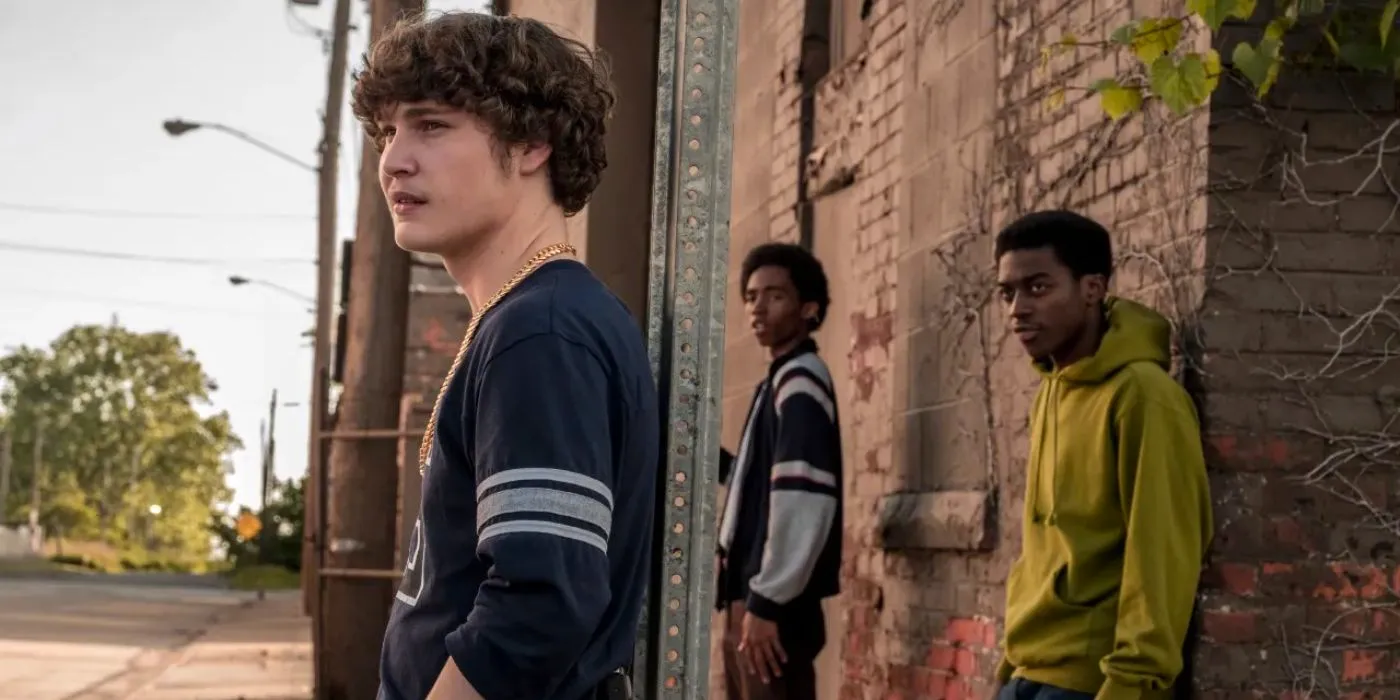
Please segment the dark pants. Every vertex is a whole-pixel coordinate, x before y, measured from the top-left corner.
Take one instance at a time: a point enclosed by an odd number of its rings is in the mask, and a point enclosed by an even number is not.
[[[788,661],[782,667],[782,675],[765,684],[757,675],[745,673],[738,661],[737,647],[741,636],[741,626],[744,610],[743,604],[736,602],[725,612],[725,632],[723,642],[723,665],[727,700],[816,700],[814,657],[805,654],[797,656],[788,648]]]
[[[1012,678],[998,693],[996,700],[1093,700],[1094,695],[1066,689],[1020,678]]]

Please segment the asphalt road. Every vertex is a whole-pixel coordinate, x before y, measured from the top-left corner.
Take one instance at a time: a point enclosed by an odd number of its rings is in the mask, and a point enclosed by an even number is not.
[[[0,700],[123,700],[151,683],[180,659],[181,652],[218,620],[250,606],[255,594],[226,590],[198,578],[167,575],[46,579],[27,576],[0,578]]]

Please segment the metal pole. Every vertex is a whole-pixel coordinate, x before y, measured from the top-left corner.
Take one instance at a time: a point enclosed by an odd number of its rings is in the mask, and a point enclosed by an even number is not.
[[[7,506],[12,470],[14,420],[12,415],[10,424],[0,435],[0,527],[5,525],[8,515]]]
[[[340,133],[345,91],[348,39],[351,6],[349,0],[337,0],[334,10],[331,55],[328,72],[328,86],[323,117],[323,133],[318,171],[318,211],[316,324],[313,345],[313,366],[310,408],[310,427],[308,445],[308,493],[319,493],[323,478],[321,432],[326,424],[328,386],[322,378],[329,375],[330,364],[333,298],[335,290],[337,223],[336,210]],[[303,547],[303,588],[307,611],[319,616],[319,589],[314,572],[318,564],[314,543],[322,534],[322,529],[307,527]],[[308,512],[323,510],[323,504],[307,498],[308,507],[307,522],[319,522],[319,513]]]
[[[655,576],[648,592],[647,633],[640,641],[638,669],[648,670],[637,685],[649,699],[702,700],[708,697],[710,630],[713,590],[715,511],[725,306],[728,263],[733,102],[738,0],[663,0],[659,22],[656,141],[653,172],[651,260],[648,315],[648,338],[653,368],[667,408],[665,480],[658,493]]]
[[[224,132],[283,160],[308,170],[319,171],[318,167],[305,162],[278,149],[242,131],[220,123],[205,122],[200,125],[213,130]]]
[[[32,468],[31,501],[29,516],[31,547],[34,554],[42,554],[43,538],[39,527],[42,503],[42,483],[44,479],[45,471],[43,461],[44,433],[45,426],[42,419],[36,418],[34,432]]]

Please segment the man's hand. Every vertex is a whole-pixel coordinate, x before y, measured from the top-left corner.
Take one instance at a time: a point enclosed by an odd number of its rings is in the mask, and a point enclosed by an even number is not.
[[[762,683],[769,683],[771,679],[782,676],[781,668],[787,661],[787,656],[779,641],[777,624],[754,615],[746,610],[742,622],[741,637],[737,649],[739,658],[745,667],[745,672],[758,675]]]
[[[483,700],[482,697],[464,676],[453,659],[449,656],[444,667],[432,689],[428,695],[427,700]]]

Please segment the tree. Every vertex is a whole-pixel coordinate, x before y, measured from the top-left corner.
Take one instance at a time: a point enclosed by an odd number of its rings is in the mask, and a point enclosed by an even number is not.
[[[1255,19],[1257,0],[1187,0],[1185,15],[1138,18],[1114,29],[1107,40],[1087,43],[1070,34],[1042,50],[1042,65],[1048,67],[1052,58],[1080,47],[1130,50],[1137,61],[1123,74],[1100,78],[1086,89],[1096,94],[1105,113],[1116,121],[1140,109],[1148,100],[1158,100],[1176,114],[1183,114],[1205,103],[1218,86],[1222,75],[1222,57],[1215,48],[1198,49],[1197,34],[1203,28],[1217,34],[1227,22]],[[1276,82],[1283,67],[1343,69],[1400,76],[1400,32],[1394,31],[1400,0],[1387,0],[1384,4],[1353,0],[1276,0],[1256,41],[1240,40],[1231,47],[1229,64],[1252,85],[1257,98],[1264,99]],[[1065,101],[1065,86],[1050,91],[1049,100],[1054,107]]]
[[[226,549],[229,561],[236,567],[260,563],[282,567],[294,571],[300,571],[305,507],[305,478],[278,482],[260,519],[261,532],[253,534],[239,532],[238,523],[240,519],[256,515],[245,506],[237,515],[216,517],[211,529]]]
[[[0,505],[0,520],[23,520],[37,472],[41,487],[41,524],[51,532],[98,538],[119,547],[154,548],[185,557],[203,558],[210,552],[207,525],[211,508],[230,497],[224,481],[226,457],[241,444],[231,430],[227,413],[207,411],[215,386],[194,355],[173,333],[139,333],[114,324],[77,326],[60,335],[48,348],[19,347],[0,358],[0,398],[14,441],[12,485],[7,503]],[[33,444],[42,431],[43,454],[36,473]]]

